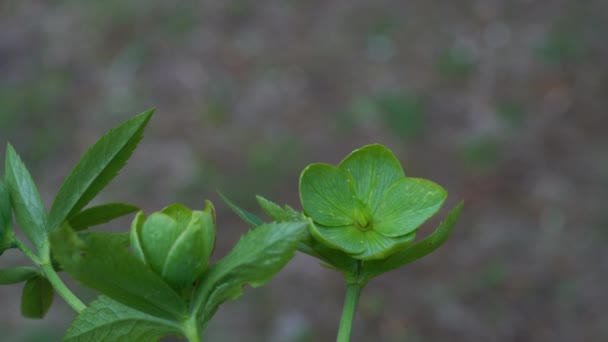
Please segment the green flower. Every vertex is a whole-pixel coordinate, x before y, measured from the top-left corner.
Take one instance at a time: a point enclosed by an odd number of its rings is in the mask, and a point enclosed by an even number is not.
[[[391,151],[379,144],[365,146],[353,152],[336,167],[328,164],[312,164],[305,168],[300,177],[300,196],[304,212],[313,219],[314,223],[310,229],[314,238],[326,246],[343,251],[353,258],[362,260],[383,259],[413,242],[417,229],[440,209],[447,196],[447,192],[440,186],[428,180],[406,177],[399,162]]]
[[[180,204],[173,204],[165,208],[160,212],[153,213],[146,219],[144,213],[140,212],[135,218],[132,224],[130,239],[132,247],[137,257],[163,278],[175,289],[184,289],[192,286],[193,282],[207,269],[209,260],[214,247],[215,239],[215,212],[212,203],[207,201],[205,211],[193,211]]]

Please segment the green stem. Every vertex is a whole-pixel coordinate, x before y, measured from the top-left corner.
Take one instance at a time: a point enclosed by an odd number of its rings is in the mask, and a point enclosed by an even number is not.
[[[189,342],[202,342],[201,335],[197,322],[197,320],[195,316],[191,316],[188,320],[184,322],[182,330],[185,336]]]
[[[42,270],[46,277],[60,296],[73,308],[76,312],[81,313],[86,307],[67,287],[63,282],[54,269],[50,263],[45,263],[40,265]]]
[[[337,338],[337,342],[349,342],[351,333],[352,325],[354,319],[359,296],[364,285],[356,284],[349,284],[347,288],[344,305],[340,322],[338,335]]]
[[[15,246],[20,250],[37,265],[40,267],[45,276],[49,281],[60,296],[78,313],[82,312],[86,307],[67,287],[60,278],[48,260],[48,256],[44,258],[44,262],[26,246],[23,242],[18,239],[14,239]]]

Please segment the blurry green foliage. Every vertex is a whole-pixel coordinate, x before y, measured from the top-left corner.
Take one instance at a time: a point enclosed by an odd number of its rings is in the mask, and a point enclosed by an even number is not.
[[[464,162],[470,167],[485,170],[492,169],[496,167],[501,158],[502,150],[502,145],[493,137],[488,135],[475,138],[469,141],[461,146],[461,156]]]
[[[426,130],[426,126],[425,119],[426,113],[423,99],[406,93],[402,91],[391,91],[373,97],[361,98],[353,102],[349,110],[338,113],[335,117],[334,123],[335,129],[338,133],[348,133],[353,129],[377,121],[392,132],[395,136],[406,139],[415,139],[422,135]]]
[[[547,33],[539,46],[536,47],[536,54],[544,63],[553,64],[559,64],[578,61],[586,55],[587,51],[587,47],[585,42],[582,38],[578,28],[572,25],[556,25],[556,27]]]
[[[519,128],[523,126],[528,116],[524,106],[522,104],[513,102],[505,102],[498,105],[497,110],[497,114],[502,121],[514,128]]]
[[[469,77],[473,74],[476,68],[477,64],[471,52],[462,47],[452,47],[445,50],[440,54],[436,63],[436,68],[442,77],[450,79],[459,80],[467,79]]]
[[[385,122],[386,126],[397,136],[404,138],[416,138],[425,132],[425,111],[423,103],[421,99],[405,94],[386,94],[376,98],[375,104],[379,113]]]

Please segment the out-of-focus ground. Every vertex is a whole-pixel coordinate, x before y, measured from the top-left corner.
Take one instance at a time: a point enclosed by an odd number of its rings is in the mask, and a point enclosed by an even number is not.
[[[151,212],[176,201],[199,208],[208,197],[218,206],[218,256],[224,255],[247,228],[218,200],[217,189],[253,211],[255,193],[283,203],[299,206],[297,182],[300,170],[311,161],[336,163],[353,149],[370,142],[383,142],[399,156],[408,175],[433,179],[451,192],[444,213],[460,199],[466,199],[465,210],[452,238],[435,254],[372,282],[363,292],[352,341],[608,341],[607,309],[608,257],[608,2],[603,0],[429,1],[301,1],[83,1],[1,0],[0,5],[0,145],[11,141],[31,170],[47,205],[77,157],[107,129],[153,105],[158,109],[130,164],[100,198],[134,203]],[[208,341],[331,341],[335,335],[344,293],[341,277],[300,254],[268,286],[247,291],[242,300],[224,305],[207,331]],[[19,286],[0,287],[0,341],[58,341],[74,315],[59,297],[45,321],[32,321],[19,317]],[[27,262],[11,250],[0,258],[1,268]],[[128,230],[128,219],[113,228]],[[430,223],[421,231],[421,236],[434,229]],[[93,294],[77,289],[88,299]]]

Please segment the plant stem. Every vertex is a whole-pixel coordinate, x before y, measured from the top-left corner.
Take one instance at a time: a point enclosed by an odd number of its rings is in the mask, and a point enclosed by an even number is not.
[[[356,284],[348,284],[342,314],[340,322],[338,335],[337,342],[349,342],[353,322],[360,293],[364,285]]]
[[[76,312],[81,313],[86,307],[67,287],[63,282],[54,269],[50,263],[45,263],[40,265],[43,272],[56,291]]]
[[[200,342],[202,341],[201,336],[197,322],[196,316],[191,316],[188,320],[184,322],[183,327],[182,329],[185,336],[187,338],[189,342]]]
[[[14,239],[15,246],[20,250],[37,265],[40,267],[43,273],[60,296],[78,313],[82,312],[86,307],[67,287],[60,278],[48,260],[49,256],[44,258],[47,260],[41,261],[39,257],[30,250],[23,242],[18,239]]]

